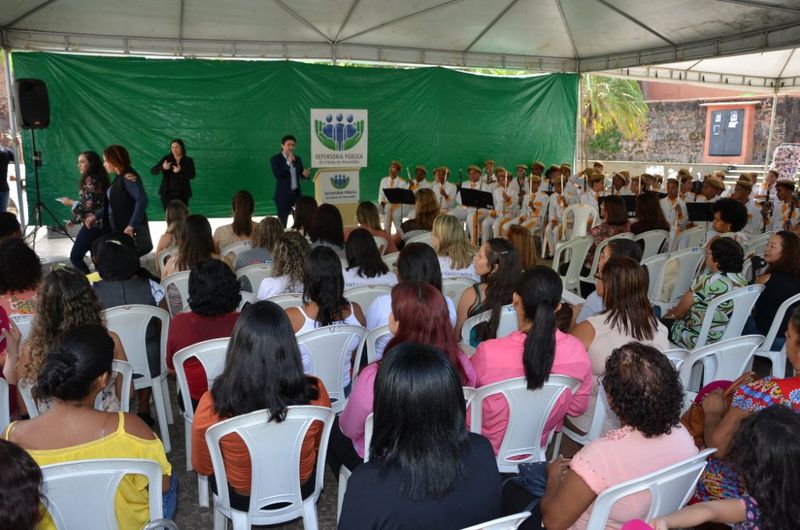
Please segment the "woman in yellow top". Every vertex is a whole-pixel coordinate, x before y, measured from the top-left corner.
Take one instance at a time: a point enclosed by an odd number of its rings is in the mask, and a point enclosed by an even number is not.
[[[38,393],[53,401],[49,411],[33,419],[11,423],[2,438],[16,443],[27,451],[39,466],[90,459],[127,458],[154,460],[161,465],[164,475],[165,504],[173,509],[165,511],[165,516],[173,516],[175,488],[170,488],[171,469],[161,442],[140,418],[132,414],[102,412],[93,408],[96,395],[106,386],[111,375],[114,342],[103,327],[98,325],[83,325],[64,332],[42,364],[37,379]],[[147,481],[145,477],[129,475],[120,484],[115,499],[118,524],[121,530],[141,529],[149,520]],[[38,530],[56,529],[48,513],[41,523]],[[75,492],[75,502],[87,502],[91,500],[81,498],[81,492]]]

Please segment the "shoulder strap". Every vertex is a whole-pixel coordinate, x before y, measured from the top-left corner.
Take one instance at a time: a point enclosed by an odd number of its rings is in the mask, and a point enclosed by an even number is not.
[[[12,430],[13,430],[17,423],[16,420],[8,425],[3,434],[3,439],[10,442],[10,438]]]
[[[117,432],[124,432],[125,430],[125,413],[119,410],[118,415],[118,425]]]

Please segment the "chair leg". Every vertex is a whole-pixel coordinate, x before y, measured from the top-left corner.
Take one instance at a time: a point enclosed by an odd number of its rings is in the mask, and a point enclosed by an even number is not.
[[[251,526],[248,512],[245,512],[237,510],[231,510],[232,520],[232,526],[233,530],[250,530]]]
[[[174,423],[174,419],[171,402],[169,397],[170,395],[169,389],[168,380],[167,376],[164,376],[161,381],[162,393],[163,394],[167,419],[168,424],[173,425]]]
[[[213,510],[214,511],[213,518],[214,516],[213,527],[214,530],[227,530],[227,519],[223,513],[219,510],[215,506]]]
[[[186,471],[192,471],[193,469],[191,458],[192,439],[192,435],[191,431],[192,427],[192,422],[186,418],[184,420],[185,431],[185,435],[184,439],[185,443],[186,465]]]
[[[208,477],[198,474],[198,497],[199,505],[202,507],[209,508],[209,488]]]
[[[303,526],[304,530],[318,530],[318,522],[315,498],[311,497],[303,503],[303,508],[304,512],[303,517]]]
[[[170,437],[169,433],[163,394],[160,382],[154,380],[152,387],[153,394],[161,438],[166,454],[171,451]]]
[[[347,487],[348,480],[351,473],[343,464],[339,474],[338,489],[337,512],[337,523],[340,516]]]
[[[553,450],[551,454],[551,459],[554,459],[558,457],[562,440],[563,433],[560,431],[556,433],[555,440],[553,447]]]
[[[770,355],[772,363],[772,375],[773,377],[782,379],[786,377],[786,365],[787,357],[784,351],[778,351],[776,352],[770,352]]]

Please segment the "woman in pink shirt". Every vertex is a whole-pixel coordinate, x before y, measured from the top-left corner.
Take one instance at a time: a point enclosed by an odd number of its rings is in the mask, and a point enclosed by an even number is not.
[[[522,275],[513,293],[512,302],[516,310],[519,330],[503,338],[489,340],[481,342],[471,360],[477,374],[477,387],[525,376],[530,390],[540,389],[551,374],[559,374],[577,379],[582,382],[576,394],[565,392],[560,397],[546,423],[541,442],[543,446],[554,429],[560,430],[566,415],[576,416],[584,412],[588,406],[591,383],[591,366],[586,350],[580,340],[557,329],[555,313],[560,307],[562,282],[558,274],[549,267],[534,266]],[[499,395],[490,397],[484,401],[481,433],[488,438],[497,454],[506,431],[509,419],[508,405],[504,397]]]
[[[432,346],[444,352],[454,365],[463,385],[474,386],[476,379],[475,371],[468,357],[459,349],[450,320],[448,307],[441,292],[426,282],[410,281],[398,284],[391,290],[392,312],[389,317],[389,327],[393,337],[385,349],[386,353],[399,344],[414,343]],[[379,361],[364,368],[358,375],[344,410],[334,424],[331,435],[328,460],[334,474],[338,476],[340,466],[344,465],[352,470],[364,457],[364,437],[366,418],[373,412],[374,384],[380,365]]]
[[[570,461],[560,458],[552,462],[547,468],[547,486],[540,503],[543,525],[549,530],[586,530],[595,499],[606,490],[621,483],[652,473],[696,455],[698,451],[691,436],[680,423],[683,389],[677,373],[668,359],[654,347],[637,342],[630,342],[614,350],[607,360],[602,384],[607,394],[610,407],[619,419],[622,426],[591,442],[578,452]],[[619,530],[626,521],[646,517],[650,502],[650,494],[644,491],[623,498],[612,506],[605,528]]]

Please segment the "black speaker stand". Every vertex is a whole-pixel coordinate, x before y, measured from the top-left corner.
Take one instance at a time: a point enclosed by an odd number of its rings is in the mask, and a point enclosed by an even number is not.
[[[68,230],[53,212],[42,202],[41,197],[39,174],[38,170],[41,165],[41,153],[36,150],[35,135],[35,129],[31,129],[31,139],[34,167],[35,202],[33,210],[34,228],[32,232],[28,235],[30,245],[35,251],[37,237],[39,229],[45,226],[43,222],[43,213],[48,214],[56,227],[74,243],[74,238],[69,234]]]

